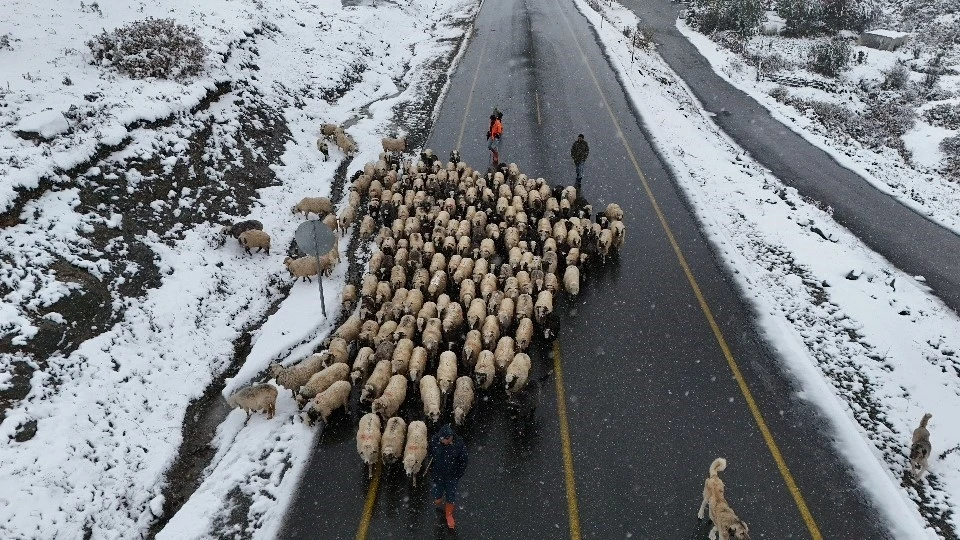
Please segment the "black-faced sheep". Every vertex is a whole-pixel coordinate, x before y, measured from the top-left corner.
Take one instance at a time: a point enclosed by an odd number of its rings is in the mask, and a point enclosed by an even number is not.
[[[224,226],[221,230],[221,235],[219,243],[222,246],[228,234],[238,240],[241,234],[250,230],[263,230],[263,224],[257,220],[244,220],[231,225]]]
[[[528,381],[531,367],[531,359],[526,353],[517,353],[507,369],[505,377],[505,387],[508,394],[514,394],[522,390]]]
[[[357,386],[366,381],[372,370],[375,364],[374,357],[374,351],[370,346],[365,346],[360,349],[355,359],[351,369],[350,378],[353,384]],[[335,364],[333,367],[340,364]]]
[[[533,335],[533,325],[532,320],[528,318],[524,318],[519,321],[515,336],[517,351],[526,351],[529,347],[532,341]]]

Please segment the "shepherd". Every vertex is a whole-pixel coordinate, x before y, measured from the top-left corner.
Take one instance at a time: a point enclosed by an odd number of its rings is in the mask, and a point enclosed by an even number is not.
[[[487,135],[487,147],[491,152],[493,165],[496,167],[499,163],[499,146],[503,131],[502,120],[502,114],[499,110],[495,108],[494,113],[490,115],[490,126]]]
[[[584,163],[589,155],[589,147],[583,134],[579,134],[577,139],[573,144],[571,148],[571,155],[575,165],[576,172],[575,187],[578,193],[580,192],[583,175]]]
[[[431,440],[429,447],[431,479],[432,480],[431,491],[437,511],[443,508],[445,512],[446,523],[449,529],[455,529],[454,511],[456,502],[459,479],[464,475],[468,462],[468,458],[465,443],[455,435],[453,428],[449,424],[445,424]]]

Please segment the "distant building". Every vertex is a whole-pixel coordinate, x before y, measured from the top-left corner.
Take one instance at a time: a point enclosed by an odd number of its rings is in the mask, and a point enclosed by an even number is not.
[[[878,29],[864,32],[860,37],[859,41],[861,45],[875,49],[892,51],[903,45],[910,34],[908,33],[894,31],[888,30]]]

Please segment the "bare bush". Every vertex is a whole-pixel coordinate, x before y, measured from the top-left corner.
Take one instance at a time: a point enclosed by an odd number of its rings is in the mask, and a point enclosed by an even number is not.
[[[790,96],[790,94],[787,88],[781,85],[778,85],[769,91],[768,94],[779,102],[787,102]]]
[[[690,4],[687,19],[695,28],[706,34],[729,31],[738,34],[742,39],[755,35],[766,11],[766,2],[762,0],[692,0]]]
[[[932,125],[948,129],[956,130],[960,129],[960,104],[952,104],[942,103],[923,112],[923,119]]]
[[[944,168],[944,173],[949,177],[955,180],[960,180],[960,135],[949,137],[942,140],[939,146],[940,151],[944,154],[943,162]]]
[[[880,87],[887,90],[902,90],[906,88],[909,82],[909,69],[904,65],[900,63],[896,63],[888,70],[884,72],[884,79]]]
[[[831,77],[836,77],[843,72],[849,63],[851,54],[851,48],[848,42],[841,38],[835,38],[828,41],[824,41],[814,44],[810,51],[810,68],[815,72]]]
[[[171,19],[160,19],[148,18],[141,21],[136,21],[109,32],[105,31],[87,42],[93,54],[94,62],[105,67],[113,67],[133,78],[139,79],[151,77],[173,79],[179,79],[201,73],[204,68],[205,60],[208,50],[194,30]]]

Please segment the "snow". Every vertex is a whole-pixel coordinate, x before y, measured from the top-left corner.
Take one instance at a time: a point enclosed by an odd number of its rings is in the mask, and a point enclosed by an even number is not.
[[[951,450],[960,440],[954,417],[960,412],[960,364],[954,352],[960,337],[960,319],[926,288],[921,277],[906,276],[833,221],[829,212],[818,208],[759,165],[716,126],[685,84],[654,51],[638,50],[633,63],[626,38],[614,29],[636,25],[635,15],[615,2],[604,8],[605,16],[615,24],[600,24],[601,17],[582,0],[576,4],[593,25],[634,106],[641,115],[656,148],[674,174],[718,254],[759,316],[760,328],[779,353],[784,369],[795,377],[801,396],[817,406],[832,423],[834,441],[896,538],[951,538],[960,524],[955,511],[960,490],[960,456]],[[925,412],[932,412],[930,473],[918,482],[904,479],[911,433]],[[950,530],[935,530],[942,519]],[[816,228],[831,240],[826,240],[812,229]]]
[[[881,29],[877,29],[873,30],[869,30],[864,32],[864,34],[869,35],[873,35],[895,39],[899,38],[903,38],[911,35],[910,33]]]
[[[69,130],[69,124],[60,111],[48,110],[22,118],[13,129],[15,132],[35,133],[46,139],[52,138]]]
[[[29,199],[0,242],[0,335],[19,345],[29,344],[39,331],[34,318],[56,324],[61,314],[37,312],[67,298],[85,297],[109,272],[122,273],[106,290],[109,321],[69,354],[38,358],[0,353],[0,389],[10,386],[10,367],[22,362],[33,367],[26,398],[9,406],[0,429],[0,483],[0,538],[142,538],[163,510],[164,475],[178,454],[186,407],[235,361],[239,372],[227,382],[225,394],[258,379],[271,362],[291,363],[308,355],[327,334],[339,309],[345,261],[323,282],[328,318],[321,315],[316,281],[284,287],[291,280],[282,262],[299,220],[288,209],[304,195],[328,195],[341,152],[333,147],[330,161],[322,163],[316,144],[320,122],[344,123],[361,147],[349,170],[378,156],[381,137],[395,130],[396,107],[422,99],[429,72],[438,58],[451,54],[477,4],[469,0],[420,1],[372,6],[343,6],[338,0],[298,1],[215,0],[208,2],[99,0],[98,9],[15,0],[5,3],[0,35],[10,34],[12,51],[0,50],[0,72],[12,75],[0,94],[0,208],[11,208],[18,189],[38,187],[44,177],[56,184]],[[143,210],[146,215],[187,215],[208,203],[203,194],[165,183],[173,168],[190,164],[213,182],[223,178],[223,168],[244,166],[244,154],[264,151],[240,135],[244,97],[254,93],[283,116],[291,135],[274,170],[279,182],[260,190],[247,218],[262,220],[276,248],[268,255],[246,256],[233,239],[214,250],[219,223],[157,225],[137,239],[146,245],[159,271],[158,283],[136,298],[115,290],[143,270],[130,259],[116,267],[113,258],[128,248],[121,231],[134,217],[113,210],[111,199],[100,202],[99,213],[80,211],[82,198],[95,191],[88,182],[103,170],[119,170],[131,195],[149,195]],[[232,511],[231,494],[237,489],[251,502],[244,527],[255,538],[273,538],[313,443],[313,431],[292,420],[295,405],[289,391],[278,398],[276,419],[233,411],[217,429],[215,457],[196,492],[158,535],[162,538],[208,538]],[[85,42],[93,34],[145,16],[172,17],[195,27],[212,51],[206,75],[187,81],[137,81],[90,65]],[[49,141],[25,141],[11,133],[38,102],[55,110],[75,110],[79,123]],[[209,125],[213,142],[198,159],[187,154],[187,140]],[[358,65],[365,69],[341,96],[323,97]],[[248,328],[255,328],[249,355],[234,359],[235,344]],[[88,235],[103,228],[114,239],[105,252],[91,244]],[[86,271],[92,285],[81,285],[51,267]],[[156,173],[145,174],[124,164],[155,159]],[[36,434],[21,443],[13,440],[29,422],[37,422]],[[83,162],[87,169],[72,178],[62,172]],[[217,97],[218,83],[230,81],[234,88]],[[207,109],[190,114],[207,97],[216,98]],[[109,145],[107,157],[88,160]],[[345,254],[349,235],[340,240]]]
[[[894,149],[886,148],[874,150],[865,147],[851,138],[841,138],[802,111],[778,101],[768,93],[781,84],[767,78],[758,81],[756,68],[745,65],[741,57],[721,47],[679,19],[676,27],[711,64],[714,72],[768,109],[773,117],[814,145],[826,152],[840,164],[863,178],[873,186],[923,215],[960,234],[960,184],[943,176],[931,161],[940,155],[937,147],[944,136],[955,135],[959,132],[932,127],[920,119],[904,139],[909,149],[920,150],[913,163],[907,163]],[[812,87],[788,88],[790,96],[846,104],[856,110],[864,104],[854,101],[853,94],[841,91],[862,81],[873,84],[883,79],[883,72],[898,61],[911,62],[913,58],[908,51],[883,51],[854,46],[854,55],[863,52],[867,61],[863,64],[852,64],[842,81],[826,81],[840,87],[840,92],[826,92]],[[793,64],[803,66],[806,62],[811,41],[757,35],[747,44],[750,51],[767,54],[772,50]],[[780,74],[808,81],[825,81],[823,77],[798,68],[786,70]],[[960,77],[943,76],[939,85],[949,92],[960,84]]]

